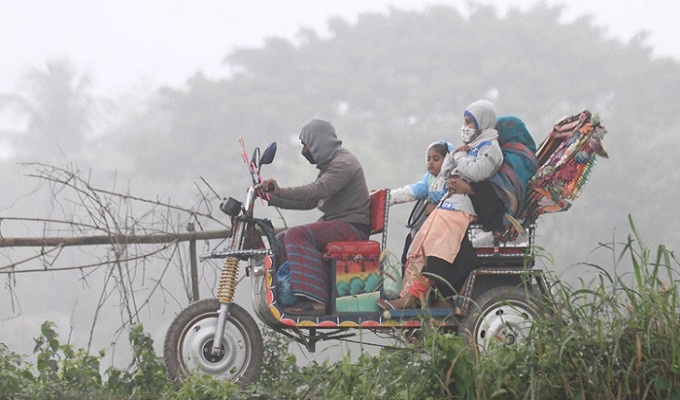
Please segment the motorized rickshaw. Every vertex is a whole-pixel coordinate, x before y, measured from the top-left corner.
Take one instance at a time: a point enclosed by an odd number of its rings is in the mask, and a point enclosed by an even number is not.
[[[535,268],[534,243],[537,217],[543,213],[566,210],[570,204],[568,200],[577,197],[597,155],[606,156],[601,139],[606,131],[587,110],[561,120],[536,152],[539,168],[532,180],[525,204],[522,224],[512,224],[513,235],[505,236],[487,232],[479,225],[472,225],[467,232],[481,266],[472,271],[450,307],[383,311],[375,301],[386,296],[385,283],[391,277],[384,259],[389,218],[389,189],[371,193],[371,235],[367,241],[329,243],[325,250],[333,289],[326,315],[287,315],[277,301],[277,267],[274,256],[275,230],[270,220],[254,217],[256,200],[266,195],[261,188],[260,169],[274,160],[277,146],[274,142],[263,151],[256,149],[248,162],[252,181],[243,203],[234,198],[225,198],[219,208],[231,218],[232,232],[227,248],[204,254],[202,258],[219,258],[224,260],[215,298],[197,301],[179,313],[169,327],[164,341],[164,358],[169,375],[174,379],[180,379],[195,371],[246,384],[256,379],[263,364],[264,352],[262,334],[254,318],[233,300],[241,264],[252,281],[253,310],[262,323],[302,344],[310,351],[315,351],[317,342],[345,338],[364,330],[376,332],[405,332],[418,330],[427,322],[463,335],[471,345],[483,351],[495,343],[510,344],[520,342],[529,335],[533,321],[543,315],[543,306],[551,288],[543,270]]]

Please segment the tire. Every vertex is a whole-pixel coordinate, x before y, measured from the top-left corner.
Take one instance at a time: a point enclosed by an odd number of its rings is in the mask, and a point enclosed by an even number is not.
[[[226,350],[219,356],[210,355],[216,327],[220,302],[216,299],[205,299],[192,304],[177,315],[167,331],[164,343],[164,360],[168,375],[173,381],[177,382],[194,372],[211,375],[215,378],[238,382],[244,386],[256,380],[263,366],[264,352],[262,336],[258,326],[253,318],[241,306],[232,303],[229,307],[229,316],[225,327],[222,344]]]
[[[483,354],[488,352],[495,346],[525,344],[530,343],[530,335],[533,323],[544,315],[537,295],[523,287],[507,286],[499,286],[480,294],[475,300],[467,316],[461,321],[460,332],[472,348]]]

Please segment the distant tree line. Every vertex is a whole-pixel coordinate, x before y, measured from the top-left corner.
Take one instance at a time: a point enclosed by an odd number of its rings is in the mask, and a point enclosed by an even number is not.
[[[61,148],[74,149],[72,161],[85,160],[93,167],[114,171],[132,181],[151,182],[154,191],[182,198],[197,177],[206,177],[220,195],[239,195],[247,182],[238,153],[237,138],[243,136],[251,146],[279,141],[279,155],[269,173],[284,185],[302,183],[314,176],[300,156],[297,135],[301,126],[313,116],[331,120],[346,145],[361,156],[371,188],[399,186],[416,180],[424,170],[424,150],[431,141],[442,138],[457,142],[463,107],[478,98],[491,98],[500,114],[521,117],[539,143],[559,117],[588,109],[599,114],[610,133],[605,139],[611,158],[601,162],[574,208],[565,215],[544,217],[543,244],[560,259],[560,249],[582,250],[582,245],[611,237],[612,230],[627,223],[626,213],[632,213],[646,237],[675,245],[680,244],[673,222],[679,222],[679,211],[664,206],[664,215],[658,212],[659,205],[674,204],[680,173],[676,163],[680,139],[680,97],[674,92],[680,85],[680,67],[676,59],[652,58],[652,50],[639,35],[627,43],[611,39],[587,17],[563,24],[560,8],[539,3],[526,11],[512,10],[500,17],[493,6],[475,5],[468,18],[452,7],[440,6],[417,12],[393,9],[387,14],[361,14],[354,24],[338,18],[327,21],[330,35],[322,37],[312,30],[301,30],[295,42],[272,37],[262,47],[238,49],[225,57],[226,78],[211,79],[198,72],[179,88],[163,87],[154,92],[145,103],[94,141],[86,135],[95,105],[88,102],[87,80],[58,64],[49,64],[46,70],[34,76],[33,97],[23,98],[23,109],[30,121],[22,141],[15,144],[22,155],[56,151],[36,145],[58,137]],[[10,105],[5,95],[2,109]]]

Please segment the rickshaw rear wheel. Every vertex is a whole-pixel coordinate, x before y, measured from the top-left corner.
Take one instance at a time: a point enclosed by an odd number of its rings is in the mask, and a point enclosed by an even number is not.
[[[535,292],[526,287],[518,286],[499,286],[482,293],[475,299],[468,313],[462,320],[459,327],[459,334],[468,342],[471,347],[482,354],[487,353],[497,346],[508,346],[526,344],[530,343],[530,335],[534,322],[545,315],[539,298]]]
[[[264,357],[263,339],[257,323],[241,306],[232,303],[229,307],[229,314],[222,339],[222,350],[217,354],[212,354],[212,349],[220,305],[218,299],[205,299],[192,304],[177,315],[171,324],[166,334],[164,344],[164,360],[168,375],[174,381],[180,381],[193,373],[207,374],[219,379],[235,381],[244,386],[256,380],[262,369]]]

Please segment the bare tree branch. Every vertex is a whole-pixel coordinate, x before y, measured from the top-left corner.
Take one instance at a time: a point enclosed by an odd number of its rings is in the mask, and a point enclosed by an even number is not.
[[[213,217],[210,197],[216,194],[206,181],[207,191],[199,189],[200,199],[196,207],[190,208],[169,204],[158,199],[151,200],[129,194],[101,189],[90,183],[90,177],[84,177],[75,167],[61,168],[39,163],[22,164],[32,170],[26,175],[46,184],[41,188],[49,190],[50,214],[61,214],[42,217],[17,217],[4,214],[0,221],[3,231],[0,235],[0,248],[11,262],[0,267],[0,273],[8,276],[7,287],[11,291],[18,275],[48,271],[81,271],[81,279],[86,282],[95,273],[104,278],[90,328],[89,348],[106,305],[112,302],[118,307],[122,324],[119,330],[139,321],[140,312],[151,304],[154,297],[160,294],[164,302],[171,298],[178,301],[173,292],[166,287],[166,281],[174,268],[182,278],[186,298],[190,301],[192,291],[185,272],[187,265],[182,259],[182,241],[196,241],[223,240],[231,235],[230,229],[210,230],[203,229],[210,223],[225,227],[223,221]],[[14,223],[30,228],[32,224],[39,224],[43,237],[7,237]],[[75,265],[60,265],[62,255],[68,248],[82,252],[74,254],[75,258],[94,257],[93,261],[79,262]],[[36,249],[35,253],[23,257],[15,261],[8,255],[21,249]],[[201,228],[197,231],[177,232],[190,223]],[[30,266],[37,261],[42,264],[40,268]],[[147,269],[160,261],[162,266]],[[149,289],[146,281],[153,282]],[[143,292],[144,298],[136,298]],[[84,248],[92,249],[85,254]]]
[[[61,237],[53,238],[0,238],[0,247],[49,247],[58,246],[62,247],[75,246],[105,245],[120,244],[155,244],[172,242],[176,241],[201,240],[217,239],[230,237],[232,231],[228,230],[221,230],[217,231],[202,231],[190,233],[173,233],[142,235],[123,235],[119,234],[106,236]]]

